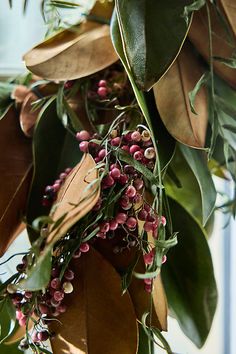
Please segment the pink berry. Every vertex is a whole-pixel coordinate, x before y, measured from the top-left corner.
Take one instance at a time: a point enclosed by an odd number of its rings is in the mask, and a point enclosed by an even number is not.
[[[136,193],[136,190],[134,186],[130,185],[131,186],[128,186],[125,192],[126,195],[130,198],[131,198],[135,197]]]
[[[98,88],[97,93],[101,98],[105,98],[107,95],[108,91],[106,87],[102,86]]]
[[[136,218],[132,217],[129,217],[126,222],[127,227],[130,229],[135,229],[137,225],[137,221]]]
[[[98,157],[95,157],[94,159],[95,163],[98,163],[102,160]]]
[[[42,331],[37,333],[37,337],[40,342],[42,341],[46,341],[49,337],[49,333],[46,331]]]
[[[102,239],[106,239],[106,233],[102,232],[98,232],[96,235],[97,237]]]
[[[82,141],[90,140],[91,138],[90,133],[88,131],[84,130],[83,130],[79,132],[77,132],[76,137],[77,140]]]
[[[121,212],[116,215],[116,220],[118,224],[124,224],[126,222],[127,218],[127,214]]]
[[[39,342],[38,336],[38,332],[37,331],[33,331],[32,335],[31,336],[32,341],[35,343],[35,342]]]
[[[23,315],[22,311],[18,310],[16,312],[16,319],[19,320],[24,317],[24,313]]]
[[[64,181],[67,176],[67,174],[63,172],[64,173],[61,173],[59,177],[61,181],[62,180],[63,182],[63,179]]]
[[[163,216],[161,216],[161,223],[164,227],[166,224],[166,218]]]
[[[116,168],[113,168],[110,172],[110,176],[115,179],[119,179],[121,174],[120,169],[119,169],[115,167]]]
[[[134,131],[131,135],[131,139],[134,141],[139,142],[141,139],[141,135],[138,131]]]
[[[68,269],[67,269],[64,274],[64,278],[67,280],[71,280],[70,281],[74,279],[74,272],[72,270]]]
[[[109,223],[107,222],[102,222],[99,226],[101,232],[106,233],[109,231],[110,227]]]
[[[154,231],[153,230],[153,223],[149,221],[145,221],[144,226],[143,227],[146,232]]]
[[[65,304],[61,304],[57,307],[57,311],[61,313],[65,313],[67,309],[67,306]]]
[[[26,316],[22,316],[19,320],[19,324],[21,327],[26,325],[27,319],[27,317]]]
[[[104,159],[107,154],[106,149],[101,149],[98,154],[98,156],[100,159],[100,160]]]
[[[80,250],[76,250],[73,255],[73,258],[76,259],[80,258],[81,254],[81,251]]]
[[[144,208],[149,214],[152,209],[150,205],[146,203],[144,204]]]
[[[64,298],[64,292],[60,291],[56,291],[54,294],[54,299],[59,302],[63,300]]]
[[[110,230],[114,231],[115,230],[117,229],[118,225],[117,221],[116,220],[112,220],[109,222],[109,226]]]
[[[130,148],[130,153],[133,155],[135,152],[140,151],[140,147],[139,146],[134,144],[135,145],[131,145]]]
[[[145,280],[144,278],[144,283],[148,285],[151,285],[153,281],[154,280],[150,278],[146,278]]]
[[[134,186],[136,189],[137,190],[141,190],[143,188],[144,184],[143,180],[140,178],[136,178],[138,179],[134,180]]]
[[[141,209],[138,214],[138,219],[142,221],[145,221],[148,215],[147,211],[145,209]]]
[[[118,163],[113,163],[115,164],[111,164],[110,167],[110,171],[111,171],[116,168],[120,170],[120,167]]]
[[[119,146],[121,142],[121,138],[119,137],[118,137],[111,139],[111,142],[110,142],[112,146]]]
[[[98,82],[98,86],[101,87],[106,87],[107,83],[107,81],[105,80],[101,80]]]
[[[113,178],[109,175],[108,175],[104,178],[103,179],[103,184],[105,187],[109,187],[113,186],[115,182]]]
[[[122,207],[127,207],[130,203],[129,197],[126,195],[125,195],[121,197],[120,202],[119,202],[121,207],[124,208]]]
[[[60,288],[61,284],[61,282],[59,278],[55,278],[51,280],[50,284],[51,288],[52,288],[56,290]]]
[[[167,260],[167,256],[165,254],[162,258],[162,264],[164,264]]]
[[[89,151],[88,150],[89,142],[85,141],[82,141],[79,145],[80,150],[85,153]]]
[[[143,153],[140,151],[136,151],[133,155],[134,159],[138,161],[141,161],[143,158]]]
[[[58,307],[61,303],[62,302],[57,300],[54,298],[55,297],[51,298],[50,303],[50,305],[54,307]]]
[[[85,242],[81,244],[80,247],[80,251],[84,253],[88,252],[90,248],[89,244]]]
[[[133,139],[131,139],[132,132],[130,132],[126,134],[125,133],[124,137],[127,142],[129,142]]]
[[[121,174],[119,179],[119,183],[122,185],[124,185],[128,183],[128,176],[124,174]]]
[[[69,167],[65,169],[65,173],[68,175],[72,170],[73,169]]]
[[[144,286],[146,292],[151,293],[152,291],[152,285],[150,284],[145,284],[145,288]]]
[[[130,151],[130,149],[128,145],[124,145],[120,148],[123,150],[129,153]]]
[[[153,262],[154,257],[154,253],[153,250],[148,253],[144,255],[143,254],[144,262],[146,265],[151,265]]]
[[[60,188],[61,185],[56,183],[53,185],[53,188],[54,192],[58,192]]]
[[[50,312],[50,311],[49,307],[45,304],[39,304],[38,308],[39,306],[39,312],[40,310],[41,314],[49,314]]]

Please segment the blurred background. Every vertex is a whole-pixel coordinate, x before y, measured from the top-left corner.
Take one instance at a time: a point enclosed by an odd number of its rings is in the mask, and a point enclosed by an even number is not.
[[[209,242],[212,254],[219,295],[219,301],[211,332],[204,347],[200,350],[195,347],[183,334],[177,323],[173,318],[169,318],[169,331],[165,336],[174,352],[180,354],[236,354],[236,322],[234,318],[236,314],[236,304],[234,300],[236,293],[236,259],[235,255],[236,249],[236,223],[219,211],[216,215],[214,229]],[[23,14],[23,1],[13,0],[12,9],[10,9],[8,0],[2,0],[0,3],[0,77],[4,80],[17,75],[26,71],[24,64],[22,60],[22,55],[32,47],[43,39],[47,29],[42,17],[40,10],[41,0],[29,0],[25,14]],[[24,251],[29,247],[27,236],[24,232],[14,243],[1,261],[8,258],[12,254]],[[0,269],[0,278],[3,280],[15,272],[15,266],[20,259],[16,257]],[[223,194],[231,192],[230,182],[226,184],[216,178],[216,186]],[[73,13],[66,12],[66,22],[74,21],[74,17],[79,18],[83,13],[83,7],[82,10],[73,10]],[[85,5],[85,8],[90,6],[93,1],[84,0],[79,2]],[[163,353],[165,352],[157,347],[156,353]]]

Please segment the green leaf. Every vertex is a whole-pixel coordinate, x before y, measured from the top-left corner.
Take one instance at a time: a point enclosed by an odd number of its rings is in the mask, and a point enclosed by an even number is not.
[[[195,1],[191,4],[184,7],[184,13],[183,15],[184,17],[187,24],[189,20],[189,16],[192,12],[200,10],[205,4],[206,2],[206,0],[197,0]]]
[[[218,61],[222,63],[231,68],[234,68],[235,70],[236,66],[236,58],[224,58],[216,56],[214,56],[213,59]]]
[[[116,7],[123,48],[128,65],[132,72],[137,86],[143,90],[149,90],[165,73],[176,58],[180,51],[188,31],[188,25],[185,20],[184,15],[185,6],[192,4],[193,0],[184,0],[180,1],[172,0],[148,0],[140,0],[137,7],[137,0],[116,0]]]
[[[138,329],[139,327],[139,340],[138,353],[136,354],[155,354],[154,347],[154,342],[150,340],[149,336],[148,336],[144,330],[143,326],[139,324]]]
[[[11,94],[14,89],[16,85],[14,84],[1,82],[0,85],[0,120],[3,118],[12,105],[13,105],[14,101],[11,97]]]
[[[204,85],[208,82],[209,78],[209,73],[207,72],[205,73],[204,73],[196,84],[194,88],[190,93],[189,91],[189,99],[191,110],[193,113],[197,115],[198,114],[195,110],[194,105],[196,96],[199,91],[203,85]]]
[[[170,209],[172,213],[173,226],[175,230],[179,230],[178,245],[170,250],[168,254],[168,260],[162,268],[162,278],[171,312],[178,321],[181,328],[186,335],[200,348],[205,342],[211,327],[217,303],[217,292],[211,256],[204,231],[185,209],[180,206],[176,201],[169,199]]]
[[[195,176],[199,186],[201,194],[202,204],[202,222],[204,226],[214,210],[216,198],[216,192],[212,177],[207,165],[206,154],[202,151],[198,150],[187,147],[179,143],[180,152],[181,151],[188,164]]]
[[[35,265],[31,268],[30,268],[28,273],[27,274],[27,278],[21,281],[18,285],[18,289],[23,289],[29,291],[34,291],[44,289],[48,284],[50,280],[51,272],[52,255],[51,248],[49,248],[48,251],[43,253],[38,259]]]
[[[222,126],[223,128],[228,130],[233,133],[236,133],[236,125],[224,124]]]
[[[29,225],[37,218],[43,215],[48,215],[49,209],[42,206],[41,202],[45,187],[53,183],[54,181],[63,170],[68,167],[74,167],[79,162],[81,155],[76,138],[65,129],[57,116],[56,109],[56,101],[54,97],[48,101],[41,111],[34,135],[33,143],[34,161],[34,173],[33,182],[30,193],[27,212],[27,221]],[[31,241],[35,240],[39,234],[30,228],[28,229]]]

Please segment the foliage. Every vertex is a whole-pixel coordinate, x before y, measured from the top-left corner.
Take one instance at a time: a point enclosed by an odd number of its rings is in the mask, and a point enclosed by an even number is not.
[[[30,75],[20,82],[14,81],[0,84],[1,163],[10,171],[8,185],[6,176],[2,174],[0,227],[1,231],[1,253],[5,252],[17,233],[17,229],[24,214],[32,246],[18,267],[16,275],[1,285],[1,300],[15,305],[23,317],[18,319],[26,335],[20,347],[29,346],[35,353],[48,352],[43,340],[55,331],[56,335],[51,341],[54,353],[59,353],[62,348],[90,354],[102,352],[152,354],[156,343],[169,354],[172,350],[160,332],[167,329],[167,305],[186,335],[200,348],[205,342],[211,327],[217,303],[217,291],[212,263],[207,241],[207,223],[214,213],[217,193],[213,180],[213,174],[236,181],[235,98],[236,75],[235,68],[235,17],[229,10],[231,0],[217,2],[205,0],[148,1],[118,0],[111,2],[90,1],[84,9],[77,1],[43,0],[42,13],[51,37],[27,52],[24,58],[28,69],[43,79],[35,82]],[[67,23],[62,12],[72,11],[77,14],[76,23]],[[225,207],[235,216],[236,198],[228,201]],[[18,162],[9,166],[6,161],[12,157]],[[11,326],[12,315],[7,321],[6,328]],[[49,321],[49,330],[44,327],[45,319]],[[33,160],[33,175],[29,172]],[[19,116],[20,125],[13,120]],[[33,159],[30,150],[31,142],[33,147]],[[11,135],[15,144],[9,144]],[[23,4],[26,11],[28,1]]]

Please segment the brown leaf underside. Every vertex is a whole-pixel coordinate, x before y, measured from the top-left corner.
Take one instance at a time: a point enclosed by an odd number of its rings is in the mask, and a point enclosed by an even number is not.
[[[83,24],[78,31],[73,31],[65,30],[46,41],[40,44],[25,54],[24,59],[27,67],[35,74],[50,80],[70,80],[85,77],[101,70],[116,62],[118,58],[113,47],[110,36],[110,30],[108,25],[103,25],[93,22],[88,22]]]
[[[31,141],[24,136],[19,126],[18,118],[14,109],[10,109],[6,116],[0,121],[0,194],[0,256],[2,256],[18,233],[18,227],[20,226],[27,199],[29,186],[31,178],[32,155],[31,148]]]
[[[54,354],[119,354],[123,353],[128,354],[135,354],[137,351],[137,326],[135,314],[132,304],[128,294],[121,297],[120,278],[112,266],[95,250],[91,249],[87,254],[83,254],[81,258],[74,264],[74,270],[76,275],[74,283],[74,292],[67,297],[68,310],[60,316],[61,325],[57,322],[52,322],[49,328],[59,334],[51,342]]]
[[[200,10],[194,13],[192,24],[188,35],[191,41],[203,57],[209,62],[209,45],[208,22],[206,9],[205,7]],[[235,51],[235,46],[231,46],[228,42],[228,40],[226,32],[222,25],[222,24],[214,10],[212,5],[208,5],[210,6],[210,12],[212,27],[213,57],[214,56],[225,58],[231,58]],[[226,66],[226,65],[218,61],[214,60],[214,68],[215,72],[230,84],[234,87],[236,87],[236,70]],[[234,37],[236,34],[236,14],[235,1],[225,0],[221,0],[221,5],[229,22],[229,26],[234,34]]]
[[[69,229],[92,209],[98,200],[100,195],[100,183],[98,182],[88,188],[89,184],[98,178],[98,172],[95,162],[90,154],[85,154],[80,162],[72,171],[61,188],[58,194],[57,200],[55,201],[51,215],[54,221],[59,220],[64,215],[66,215],[62,223],[53,231],[48,236],[47,243],[55,242],[63,236],[64,236]]]
[[[195,110],[198,114],[197,116],[191,112],[189,101],[188,94],[194,87],[204,72],[197,59],[192,52],[191,49],[186,42],[179,56],[172,66],[165,75],[154,87],[154,93],[157,106],[159,112],[162,120],[170,134],[176,139],[182,143],[192,147],[199,148],[204,147],[208,119],[206,90],[202,88],[197,95],[195,101]]]

